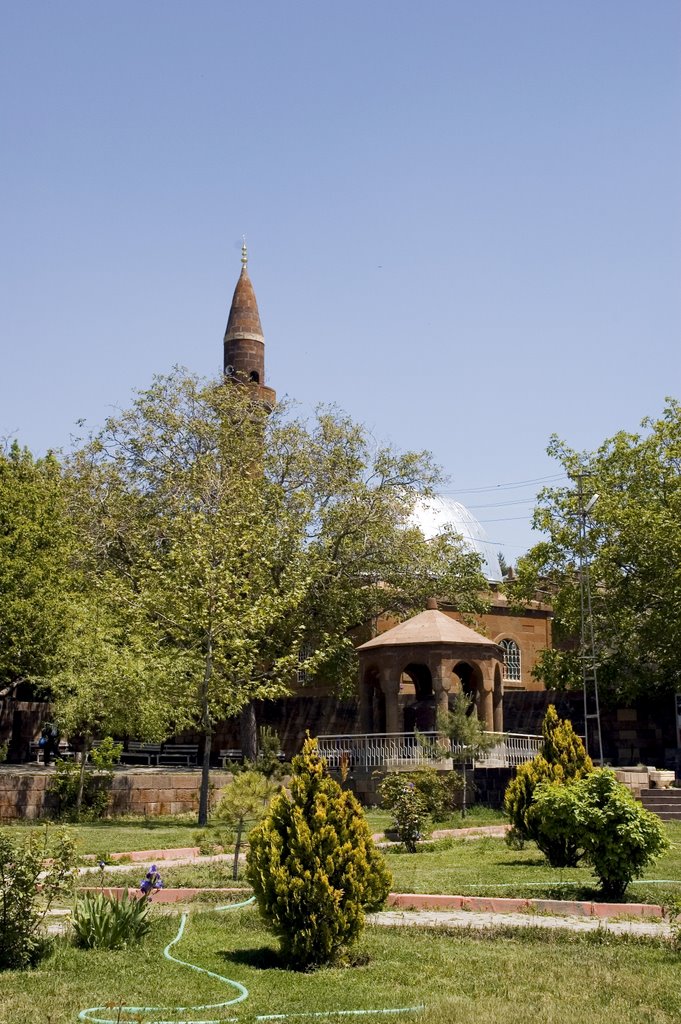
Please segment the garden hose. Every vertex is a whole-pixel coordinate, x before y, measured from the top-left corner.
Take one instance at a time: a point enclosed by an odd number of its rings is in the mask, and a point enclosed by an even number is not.
[[[163,954],[166,959],[206,975],[230,986],[237,990],[237,995],[231,999],[217,1003],[191,1006],[165,1007],[146,1007],[124,1006],[116,1007],[117,1018],[96,1016],[112,1007],[98,1006],[80,1011],[78,1019],[93,1024],[117,1024],[121,1014],[146,1016],[150,1014],[180,1014],[201,1011],[222,1011],[249,998],[249,990],[241,983],[194,964],[184,961],[173,955],[170,951],[183,937],[188,914],[184,912],[181,916],[180,926],[174,939],[165,947]],[[420,1011],[424,1005],[407,1007],[372,1009],[318,1011],[262,1014],[254,1017],[255,1021],[270,1021],[306,1018],[348,1017],[374,1015],[386,1015]],[[228,1017],[223,1014],[217,1017],[187,1020],[154,1018],[148,1024],[225,1024],[238,1021],[239,1017]],[[255,896],[238,903],[224,905],[214,908],[219,911],[239,909],[255,903]]]

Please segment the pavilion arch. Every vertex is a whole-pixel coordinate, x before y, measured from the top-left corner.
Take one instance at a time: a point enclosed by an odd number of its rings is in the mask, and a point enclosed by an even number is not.
[[[366,733],[384,733],[386,729],[386,708],[385,695],[381,687],[380,667],[375,664],[370,664],[364,670],[360,686],[360,706],[362,731]]]
[[[500,681],[503,653],[497,644],[437,609],[437,602],[431,601],[427,610],[358,647],[360,666],[360,704],[362,732],[377,732],[376,689],[380,689],[385,702],[385,732],[394,733],[435,727],[437,711],[448,711],[450,695],[460,689],[468,690],[474,700],[476,712],[488,731],[494,730],[496,720],[502,720],[503,687],[499,681],[497,697],[498,713],[495,718],[495,686],[498,675]]]
[[[436,710],[432,671],[426,662],[409,662],[403,669],[400,675],[400,685],[398,697],[399,721],[401,725],[400,731],[407,733],[414,732],[416,728],[421,732],[434,731],[436,722]]]

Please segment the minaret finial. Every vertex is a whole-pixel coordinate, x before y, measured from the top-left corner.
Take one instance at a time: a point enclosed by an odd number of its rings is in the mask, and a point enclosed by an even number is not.
[[[247,268],[248,258],[246,242],[246,238],[244,234],[242,237],[243,241],[241,253],[241,259],[242,267],[244,270]]]

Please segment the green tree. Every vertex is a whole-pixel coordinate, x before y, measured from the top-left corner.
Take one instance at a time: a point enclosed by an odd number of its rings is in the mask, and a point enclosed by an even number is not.
[[[570,721],[559,719],[554,706],[549,705],[542,727],[544,740],[541,752],[531,761],[519,766],[505,793],[504,806],[512,827],[507,839],[511,845],[521,844],[527,840],[534,840],[553,867],[574,866],[580,857],[579,844],[572,832],[566,833],[543,829],[543,821],[535,808],[535,795],[539,786],[562,786],[593,771],[593,765],[580,738],[575,734]]]
[[[365,817],[355,797],[342,789],[327,773],[324,761],[318,756],[315,741],[307,739],[302,754],[294,758],[290,795],[284,792],[275,798],[264,821],[251,832],[248,859],[248,878],[253,886],[261,914],[280,939],[282,950],[290,963],[302,968],[334,961],[357,939],[364,925],[365,912],[378,909],[387,897],[391,880],[381,855],[374,846]]]
[[[129,410],[108,421],[103,430],[73,457],[70,470],[89,512],[85,526],[95,555],[92,571],[121,589],[118,604],[140,610],[154,639],[150,650],[173,656],[173,689],[165,687],[160,696],[171,709],[176,728],[197,725],[205,736],[199,822],[205,824],[208,808],[208,768],[215,722],[246,709],[255,699],[281,696],[290,691],[303,645],[310,651],[304,667],[341,687],[354,681],[353,631],[383,612],[407,613],[422,605],[436,578],[444,595],[465,608],[481,607],[478,595],[484,587],[479,558],[464,551],[460,539],[445,534],[431,544],[409,522],[417,493],[430,489],[439,478],[427,455],[378,449],[365,430],[335,411],[320,411],[312,423],[294,419],[284,408],[270,412],[257,402],[250,388],[199,380],[179,370],[139,394]]]
[[[235,881],[238,877],[238,865],[243,831],[247,822],[256,822],[262,819],[271,800],[280,787],[260,771],[250,770],[241,772],[234,776],[232,783],[225,792],[217,808],[216,816],[234,826],[236,830],[233,875]]]
[[[677,639],[681,625],[681,592],[677,567],[681,559],[681,405],[669,398],[659,419],[643,419],[641,433],[618,432],[593,452],[578,453],[554,436],[547,450],[568,475],[568,483],[541,491],[534,516],[534,526],[548,536],[519,561],[517,580],[509,588],[518,600],[523,600],[538,589],[547,592],[554,608],[554,637],[559,650],[544,652],[536,671],[548,686],[581,686],[579,659],[575,649],[579,635],[580,613],[578,574],[581,520],[577,481],[582,473],[584,504],[599,495],[588,513],[584,554],[590,564],[599,684],[603,698],[612,702],[633,700],[640,696],[678,692],[681,686]]]
[[[0,618],[0,685],[24,679],[43,684],[52,671],[67,617],[67,599],[73,538],[68,516],[64,482],[59,462],[53,454],[37,460],[15,442],[7,451],[0,451]]]
[[[72,894],[76,854],[72,837],[64,830],[57,831],[53,840],[47,829],[31,831],[0,829],[0,969],[23,969],[36,963],[44,953],[48,945],[42,930],[44,919],[57,899]]]
[[[437,728],[439,733],[449,741],[444,751],[445,756],[461,766],[462,770],[462,817],[465,818],[467,809],[467,791],[466,768],[474,763],[479,756],[490,749],[498,741],[498,737],[491,736],[485,732],[484,725],[477,716],[473,703],[462,691],[452,697],[448,712],[439,712],[437,718]]]
[[[582,851],[585,859],[593,868],[600,881],[605,898],[622,898],[630,881],[642,875],[645,868],[669,847],[662,823],[657,817],[640,806],[626,786],[619,783],[611,770],[598,769],[565,785],[541,785],[536,793],[532,811],[541,830],[556,845],[570,845]]]

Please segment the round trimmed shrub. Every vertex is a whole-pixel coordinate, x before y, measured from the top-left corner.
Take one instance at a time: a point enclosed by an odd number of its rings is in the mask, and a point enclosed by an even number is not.
[[[360,805],[352,793],[343,790],[327,773],[325,763],[318,755],[315,741],[308,738],[300,755],[294,758],[290,794],[283,792],[274,799],[264,820],[250,833],[247,876],[253,887],[261,914],[280,940],[282,952],[293,967],[306,968],[336,961],[358,937],[364,925],[365,913],[382,907],[389,891],[391,878],[381,855],[374,845]]]
[[[585,861],[591,865],[600,882],[603,895],[607,898],[621,899],[630,881],[641,876],[643,872],[669,846],[661,820],[638,804],[627,787],[617,781],[613,770],[598,769],[566,786],[539,786],[531,812],[547,834],[569,839],[583,850]]]

